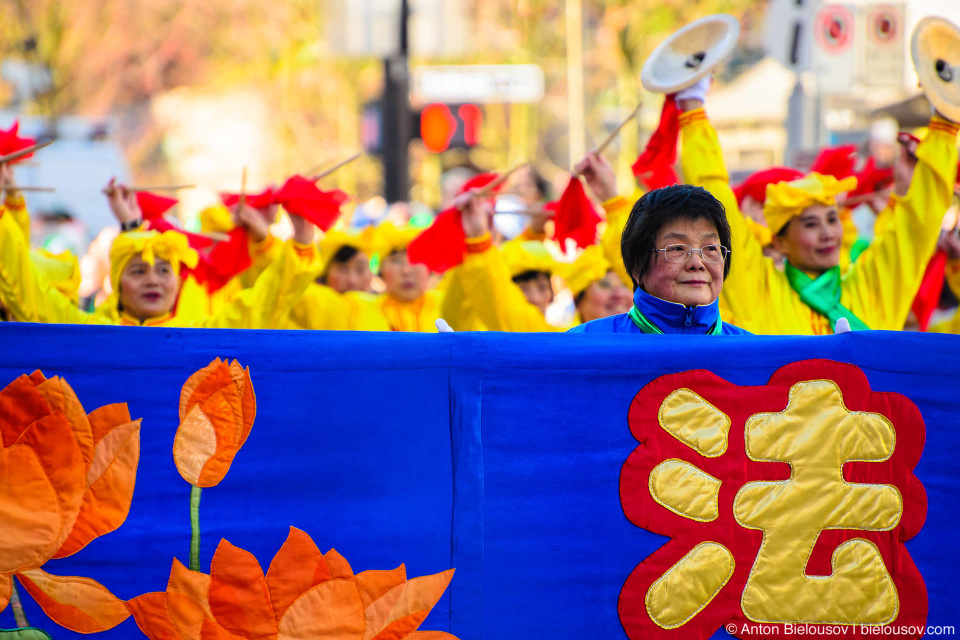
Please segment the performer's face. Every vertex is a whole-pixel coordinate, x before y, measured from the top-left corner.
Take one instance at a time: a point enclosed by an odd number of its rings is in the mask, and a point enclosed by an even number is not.
[[[820,274],[839,264],[843,229],[836,207],[815,205],[805,209],[801,215],[794,218],[789,222],[784,233],[773,236],[774,247],[786,256],[790,263],[801,270]]]
[[[140,320],[161,316],[171,311],[174,305],[179,285],[179,279],[170,262],[157,258],[151,266],[138,255],[131,259],[124,269],[120,279],[119,298],[125,312]]]
[[[349,260],[345,262],[332,262],[328,268],[326,280],[326,284],[341,294],[349,291],[369,291],[372,274],[369,265],[369,258],[364,252],[358,252]]]
[[[554,294],[549,276],[544,273],[540,273],[536,277],[517,283],[519,287],[523,292],[528,302],[538,308],[544,315],[549,304],[553,302]]]
[[[425,292],[429,276],[429,272],[426,266],[422,264],[411,264],[407,257],[406,251],[397,251],[389,255],[383,260],[381,268],[381,277],[385,285],[388,295],[405,302],[411,302],[416,300]]]
[[[697,251],[683,261],[669,262],[662,251],[658,251],[650,258],[651,262],[643,277],[641,284],[646,292],[664,300],[688,306],[698,306],[712,303],[717,299],[723,284],[724,262],[705,262]],[[667,224],[659,231],[656,243],[659,250],[669,245],[682,244],[698,249],[708,245],[720,244],[720,236],[714,224],[705,218],[694,220],[677,220]]]
[[[632,296],[630,291],[613,271],[609,271],[605,277],[591,283],[584,291],[584,295],[577,305],[577,309],[584,322],[628,312],[632,304]]]

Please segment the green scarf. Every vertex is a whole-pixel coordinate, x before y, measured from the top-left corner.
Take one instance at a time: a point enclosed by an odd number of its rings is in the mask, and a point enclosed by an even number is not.
[[[653,324],[634,304],[628,314],[631,319],[638,328],[645,334],[661,334],[665,333]],[[722,331],[722,320],[718,318],[717,322],[707,331],[706,335],[720,335]]]
[[[793,266],[787,261],[785,265],[785,273],[791,287],[797,292],[804,303],[830,320],[831,328],[835,328],[837,321],[841,318],[846,318],[852,330],[869,330],[869,327],[852,312],[840,303],[841,295],[841,285],[840,266],[835,266],[815,279]]]

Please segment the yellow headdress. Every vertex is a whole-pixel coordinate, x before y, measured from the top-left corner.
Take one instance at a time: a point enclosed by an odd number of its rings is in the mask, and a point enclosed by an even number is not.
[[[589,245],[577,259],[566,267],[564,276],[568,286],[575,298],[592,283],[605,277],[612,268],[605,256],[601,247],[597,245]]]
[[[327,231],[318,243],[322,265],[321,273],[326,273],[332,259],[340,249],[347,246],[352,247],[364,253],[369,257],[376,250],[376,232],[371,226],[358,233],[352,233],[334,229]]]
[[[114,291],[118,293],[120,278],[127,265],[134,256],[140,255],[145,262],[152,265],[157,258],[168,261],[177,273],[182,263],[191,268],[196,267],[199,258],[197,252],[190,248],[186,236],[175,231],[166,231],[162,233],[155,231],[133,231],[121,233],[113,243],[110,252],[110,281]]]
[[[75,255],[67,250],[56,255],[44,249],[31,249],[30,254],[30,259],[42,279],[76,304],[79,300],[78,292],[81,280],[79,263]]]
[[[832,206],[836,204],[836,195],[856,189],[857,179],[854,175],[839,181],[835,177],[814,172],[800,179],[768,185],[767,187],[763,213],[767,220],[771,233],[776,235],[793,218],[801,214],[807,208],[814,205]]]
[[[414,228],[398,228],[391,223],[387,222],[376,227],[374,234],[374,244],[381,260],[393,252],[398,251],[405,250],[412,240],[420,234],[423,230]]]
[[[232,215],[228,209],[221,204],[215,204],[205,208],[199,213],[201,231],[205,233],[215,232],[222,233],[227,233],[234,229],[235,226],[233,222]]]
[[[501,249],[503,257],[508,266],[511,277],[530,271],[544,272],[550,274],[554,272],[558,266],[542,242],[513,240],[504,244]]]

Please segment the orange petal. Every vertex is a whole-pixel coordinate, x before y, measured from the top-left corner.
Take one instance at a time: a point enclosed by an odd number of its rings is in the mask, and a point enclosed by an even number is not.
[[[356,575],[357,582],[364,602],[365,609],[392,589],[406,581],[405,565],[401,564],[397,569],[387,571],[379,570],[370,570],[362,572]]]
[[[166,608],[172,625],[176,630],[180,637],[187,638],[201,638],[203,622],[211,620],[204,613],[200,605],[190,598],[177,593],[167,592],[166,597]]]
[[[85,411],[74,391],[66,381],[57,375],[39,384],[37,388],[44,396],[52,410],[60,410],[66,417],[70,423],[77,438],[85,463],[89,465],[93,454],[94,440],[92,429]]]
[[[44,375],[41,370],[37,369],[28,376],[29,380],[35,385],[39,385],[46,379]]]
[[[400,640],[417,630],[419,626],[426,618],[430,610],[423,610],[394,621],[376,635],[373,640]]]
[[[241,401],[235,386],[231,385],[219,390],[202,405],[203,413],[210,419],[217,436],[217,451],[204,466],[197,486],[206,488],[218,484],[229,470],[243,439],[242,429],[243,429]]]
[[[53,558],[62,558],[74,554],[95,538],[115,530],[124,522],[128,514],[133,495],[140,450],[140,419],[117,427],[100,440],[95,447],[91,466],[87,474],[88,489],[84,496],[79,515],[72,531]]]
[[[167,593],[175,593],[189,598],[196,602],[203,610],[206,616],[212,619],[213,615],[208,602],[211,577],[204,573],[187,569],[175,558],[172,565],[167,587]]]
[[[124,602],[115,596],[94,580],[80,577],[61,577],[50,575],[39,568],[18,573],[18,577],[25,588],[52,620],[63,627],[82,633],[94,633],[111,629],[125,620],[130,614]]]
[[[330,573],[323,556],[308,534],[291,526],[288,537],[272,560],[266,576],[266,581],[276,618],[280,619],[292,603],[305,592],[317,584],[330,579]]]
[[[281,620],[279,627],[279,640],[298,640],[306,638],[322,638],[326,640],[359,640],[363,637],[364,626],[363,603],[354,580],[344,579],[332,579],[315,586],[305,593],[290,606]]]
[[[41,393],[37,389],[33,381],[25,375],[21,375],[0,391],[0,447],[9,447],[16,441],[27,427],[34,422],[51,413],[49,405]]]
[[[354,576],[352,569],[347,560],[334,549],[331,549],[323,556],[329,568],[330,574],[332,578],[353,578]]]
[[[229,368],[217,357],[207,366],[191,375],[182,387],[179,406],[180,414],[180,420],[183,421],[186,415],[194,404],[201,404],[216,391],[231,381]]]
[[[3,611],[7,605],[12,594],[12,578],[8,575],[0,575],[0,611]]]
[[[234,635],[214,621],[210,620],[204,620],[201,627],[200,640],[248,640],[241,636]]]
[[[246,440],[252,428],[256,414],[256,397],[250,376],[248,367],[243,372],[243,385],[241,394],[243,422],[242,435],[239,446],[242,446]]]
[[[248,638],[275,635],[277,631],[276,621],[263,573],[255,557],[248,552],[234,546],[225,540],[221,540],[211,563],[211,583],[209,593],[210,608],[217,622],[224,628],[232,633]]]
[[[0,576],[19,570],[41,566],[49,558],[50,550],[61,532],[60,507],[56,492],[48,479],[40,460],[35,452],[28,447],[17,445],[0,451],[0,531]]]
[[[141,631],[151,640],[168,640],[181,638],[180,634],[172,622],[166,606],[166,594],[162,592],[154,592],[138,596],[128,601],[126,605]],[[197,640],[199,636],[195,636],[185,640]]]
[[[430,611],[443,594],[453,576],[454,568],[437,574],[415,578],[398,587],[401,591],[389,614],[378,629],[373,625],[375,635],[397,621],[412,615]],[[376,601],[368,611],[368,634],[371,627],[371,611],[377,611]],[[383,599],[390,599],[394,594],[390,591]]]
[[[116,403],[100,407],[88,414],[88,419],[90,423],[94,438],[95,443],[99,442],[104,436],[117,426],[131,422],[131,419],[128,407],[126,403]]]
[[[203,467],[213,456],[216,452],[217,438],[213,425],[203,412],[199,405],[194,405],[183,420],[175,435],[173,450],[174,461],[179,472],[186,481],[193,485],[198,485]]]
[[[433,631],[427,630],[425,631],[415,631],[406,636],[407,640],[459,640],[457,637],[449,633],[441,631]]]

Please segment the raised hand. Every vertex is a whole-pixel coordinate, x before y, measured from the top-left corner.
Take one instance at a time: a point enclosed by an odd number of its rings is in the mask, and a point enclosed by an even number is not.
[[[591,151],[575,167],[575,172],[583,177],[587,185],[596,198],[604,202],[617,196],[616,176],[612,166],[602,155],[595,151]]]
[[[459,195],[454,201],[454,206],[461,211],[461,223],[466,237],[471,238],[481,237],[489,232],[489,208],[485,200],[478,196],[479,190],[474,189]]]

